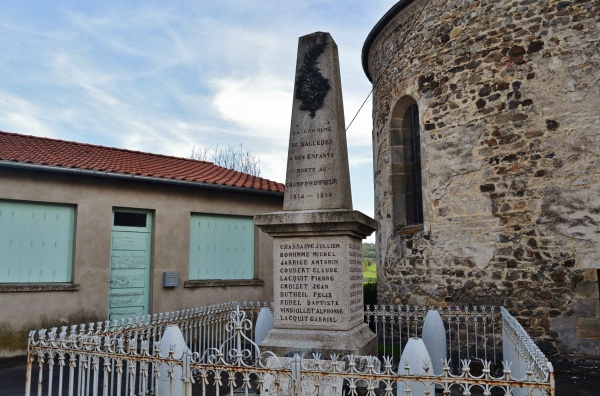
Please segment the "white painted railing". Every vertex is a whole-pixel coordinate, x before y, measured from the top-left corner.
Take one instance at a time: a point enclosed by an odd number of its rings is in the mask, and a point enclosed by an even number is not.
[[[500,351],[500,344],[501,314],[496,308],[483,306],[465,307],[452,306],[447,308],[436,308],[443,320],[445,326],[447,346],[446,355],[454,364],[451,368],[454,373],[461,371],[460,362],[464,360],[490,361],[494,365],[499,365]],[[379,354],[385,356],[390,356],[393,362],[398,362],[404,346],[410,337],[421,337],[423,329],[423,324],[428,311],[435,308],[419,306],[375,306],[366,306],[365,313],[365,321],[378,336]]]
[[[174,324],[180,328],[189,346],[193,351],[197,351],[220,345],[220,340],[227,336],[225,327],[229,319],[229,313],[239,306],[248,316],[253,321],[262,307],[269,307],[273,304],[265,303],[246,302],[240,303],[235,301],[226,303],[206,306],[197,308],[116,320],[68,326],[63,326],[59,334],[66,333],[71,338],[77,335],[98,336],[102,337],[109,336],[116,336],[122,338],[126,341],[134,337],[159,342],[166,327]]]
[[[266,307],[267,303],[245,303],[231,302],[197,308],[118,320],[67,326],[30,332],[28,348],[26,394],[70,395],[135,395],[155,392],[160,365],[166,362],[171,365],[183,367],[183,361],[161,357],[159,344],[166,327],[173,324],[179,327],[189,348],[195,352],[221,347],[230,334],[226,328],[232,311],[240,307],[246,312],[250,320],[254,320],[261,308]],[[246,336],[253,339],[252,326]]]
[[[379,357],[329,356],[325,358],[319,355],[290,358],[282,358],[261,350],[252,340],[253,319],[261,306],[232,304],[204,307],[184,313],[160,315],[149,320],[111,326],[79,326],[77,331],[42,330],[30,333],[26,394],[51,395],[126,395],[171,394],[173,380],[181,383],[179,394],[190,395],[193,387],[195,394],[250,394],[255,393],[281,395],[334,395],[342,394],[395,395],[400,382],[405,394],[415,396],[416,383],[423,383],[426,395],[435,383],[444,394],[490,394],[496,388],[507,394],[554,395],[553,368],[515,319],[502,308],[499,315],[496,310],[442,310],[442,316],[446,321],[449,357],[461,353],[458,365],[447,359],[440,375],[416,375],[417,367],[397,366],[391,356]],[[367,309],[366,317],[380,332],[380,340],[384,328],[392,352],[400,353],[403,343],[391,344],[391,339],[402,340],[405,334],[419,337],[426,308],[388,308]],[[178,324],[191,351],[179,357],[175,354],[176,346],[171,344],[166,352],[160,348],[160,337],[168,324]],[[497,326],[501,327],[504,361],[499,363],[489,360],[500,355],[493,350],[500,339],[496,333]],[[383,326],[384,321],[375,319],[376,314],[386,316],[385,324],[394,323],[396,330]],[[167,391],[160,393],[156,385],[167,380]],[[178,371],[183,373],[181,378],[175,378]],[[185,323],[185,316],[194,324]],[[424,373],[433,373],[427,366]]]
[[[544,380],[547,378],[553,382],[553,369],[552,365],[541,351],[535,344],[518,321],[513,317],[501,306],[502,320],[502,341],[503,357],[504,361],[512,363],[507,367],[514,378],[522,378],[528,381]],[[516,396],[528,395],[526,389],[519,389],[512,393]],[[538,391],[530,393],[533,395],[544,395]]]

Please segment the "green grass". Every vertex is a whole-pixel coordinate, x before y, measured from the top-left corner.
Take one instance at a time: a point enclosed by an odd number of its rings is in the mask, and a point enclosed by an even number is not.
[[[375,282],[377,279],[377,271],[376,264],[372,264],[374,265],[367,266],[363,271],[363,282]]]
[[[378,352],[379,356],[401,356],[401,348],[399,345],[387,346],[385,349],[385,355],[384,352],[384,346],[382,345],[378,345]]]

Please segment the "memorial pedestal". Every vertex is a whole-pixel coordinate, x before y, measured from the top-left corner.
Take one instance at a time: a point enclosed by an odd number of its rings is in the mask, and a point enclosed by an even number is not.
[[[377,356],[377,341],[376,336],[368,327],[364,322],[347,331],[335,330],[275,329],[272,330],[264,341],[260,344],[261,351],[269,350],[278,356],[292,357],[295,353],[307,357],[312,357],[314,353],[320,353],[324,359],[328,359],[331,355],[336,354],[342,356],[348,355],[363,356]]]
[[[270,350],[280,357],[296,353],[320,352],[325,356],[333,354],[376,355],[376,337],[364,323],[362,259],[362,240],[376,229],[375,221],[360,212],[351,210],[305,210],[290,212],[279,212],[255,216],[255,225],[274,238],[274,328],[261,345],[261,349]]]

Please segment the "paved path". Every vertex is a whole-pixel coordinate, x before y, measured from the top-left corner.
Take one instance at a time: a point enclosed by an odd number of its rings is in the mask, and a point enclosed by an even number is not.
[[[25,364],[20,364],[15,366],[9,367],[0,368],[0,396],[20,396],[25,394],[24,388],[25,382],[26,367]]]

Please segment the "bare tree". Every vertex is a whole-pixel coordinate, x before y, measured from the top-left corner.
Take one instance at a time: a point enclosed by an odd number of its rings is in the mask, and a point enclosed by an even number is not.
[[[208,161],[220,166],[256,176],[260,176],[262,169],[262,165],[260,159],[254,154],[249,152],[241,143],[238,149],[228,144],[227,148],[220,148],[218,145],[214,147],[197,148],[193,146],[190,158],[198,160]]]

